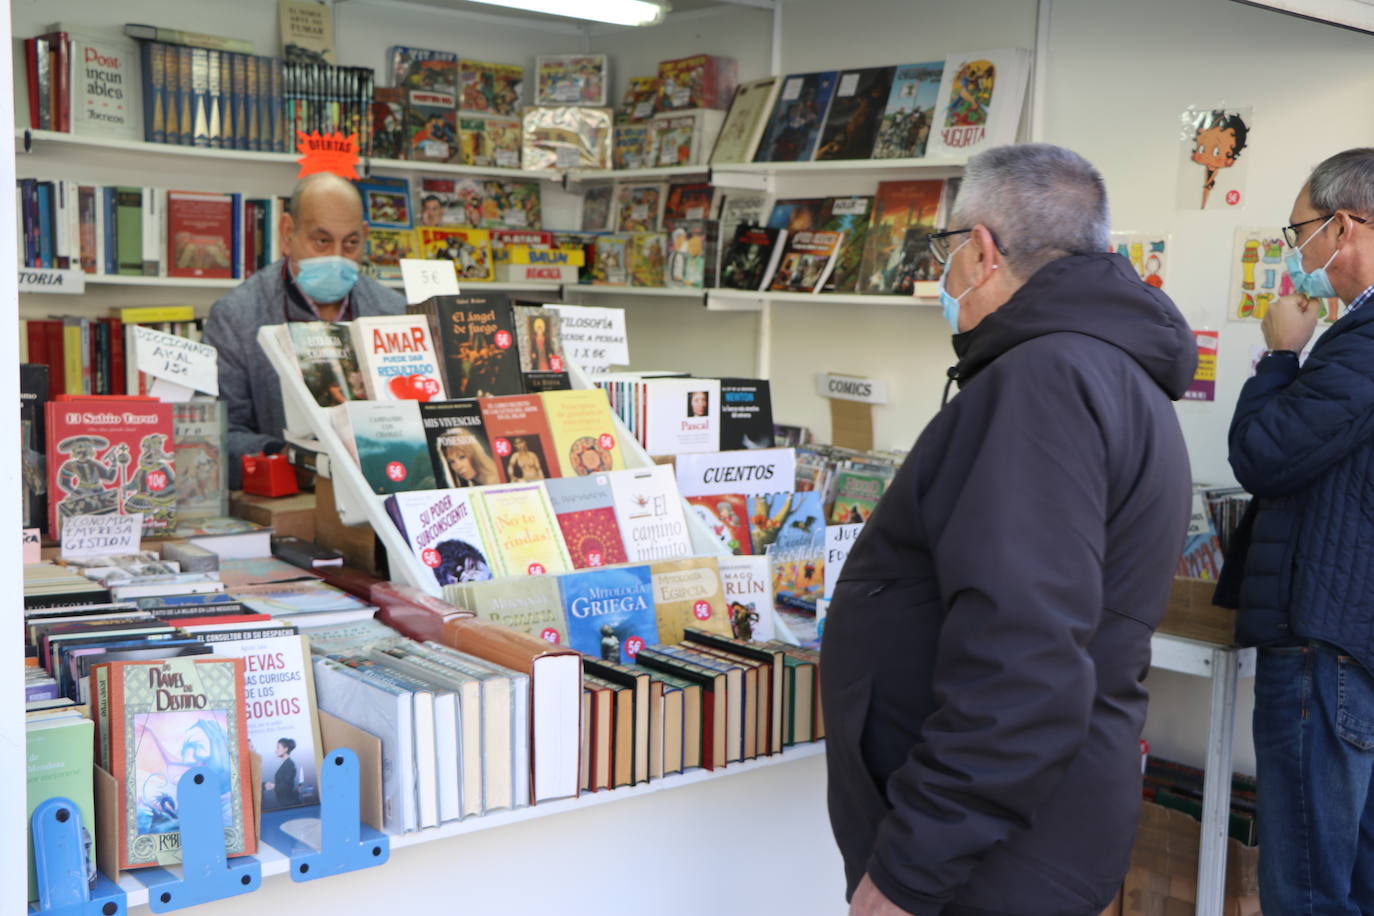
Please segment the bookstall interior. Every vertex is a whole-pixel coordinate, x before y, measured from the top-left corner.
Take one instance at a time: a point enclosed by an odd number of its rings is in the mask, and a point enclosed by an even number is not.
[[[1123,251],[1164,286],[1196,330],[1216,334],[1216,377],[1208,395],[1178,404],[1196,479],[1219,507],[1229,500],[1224,429],[1261,337],[1247,270],[1263,276],[1266,242],[1284,221],[1298,180],[1329,152],[1369,143],[1369,36],[1233,2],[1098,0],[740,0],[678,3],[662,24],[640,28],[588,25],[461,2],[352,0],[330,4],[336,64],[376,71],[378,88],[390,87],[393,46],[444,49],[460,57],[525,67],[522,103],[532,107],[539,55],[606,55],[607,108],[617,108],[635,77],[657,74],[660,63],[705,54],[733,61],[735,82],[944,59],[978,49],[1022,49],[1030,54],[1017,138],[1054,142],[1079,151],[1103,171]],[[699,769],[478,816],[432,819],[424,829],[386,829],[386,863],[313,881],[302,880],[289,847],[262,840],[301,830],[282,811],[264,813],[251,891],[203,908],[227,916],[278,906],[307,911],[381,906],[444,910],[637,913],[843,912],[841,871],[825,812],[824,744],[798,741],[715,770]],[[940,405],[946,369],[954,360],[932,280],[923,274],[902,290],[826,292],[727,287],[719,280],[684,285],[584,282],[597,258],[593,245],[581,276],[460,283],[464,294],[505,293],[523,302],[622,308],[632,357],[615,371],[673,370],[702,378],[767,379],[775,422],[809,429],[817,442],[840,442],[842,411],[818,393],[817,376],[829,374],[879,381],[887,398],[871,408],[871,450],[905,450]],[[261,56],[281,53],[278,0],[170,5],[153,0],[49,0],[10,7],[13,91],[0,100],[0,120],[12,110],[17,152],[4,177],[105,187],[181,189],[259,201],[270,219],[297,176],[296,154],[96,138],[31,126],[24,39],[62,27],[120,33],[127,22],[243,39]],[[873,196],[882,182],[957,180],[963,158],[958,152],[917,158],[711,163],[709,145],[692,164],[616,169],[569,159],[544,170],[374,157],[365,160],[368,181],[404,180],[414,210],[425,178],[507,183],[501,193],[538,204],[538,229],[575,232],[588,228],[588,202],[628,186],[705,184],[719,200],[761,193],[771,202]],[[1157,644],[1146,733],[1153,754],[1198,766],[1216,763],[1217,739],[1234,733],[1234,770],[1253,774],[1247,659],[1224,645],[1205,651],[1165,639]],[[333,466],[325,485],[344,517],[386,542],[392,580],[456,602],[472,595],[440,588],[387,513],[386,503],[313,397],[285,339],[266,327],[261,333],[299,427],[292,443]],[[240,278],[169,275],[166,263],[144,274],[96,270],[79,297],[17,288],[14,276],[0,278],[1,323],[104,319],[133,307],[190,308],[183,332]],[[1227,185],[1199,210],[1203,178],[1186,153],[1190,118],[1215,109],[1243,111],[1252,121],[1248,145]],[[24,779],[25,717],[7,705],[0,709],[0,773],[16,786]],[[0,852],[7,863],[23,862],[29,841],[19,792],[0,794]],[[609,418],[629,468],[653,464],[635,417],[617,409]],[[157,883],[122,876],[129,909],[159,908]],[[0,362],[17,365],[34,348],[23,335],[0,334]],[[723,552],[689,507],[693,556]],[[0,670],[0,692],[20,690],[19,656],[12,645]],[[7,865],[0,887],[0,916],[22,912]],[[1196,911],[1220,912],[1220,900],[1202,881]],[[0,571],[0,580],[18,583],[24,578],[16,555]],[[18,411],[18,380],[9,377],[0,402]],[[570,387],[595,388],[594,376],[572,365]],[[4,203],[23,207],[22,189],[5,180]],[[0,518],[21,529],[19,506],[4,504]],[[1212,679],[1212,707],[1203,701],[1198,673]],[[362,742],[362,785],[376,746]],[[10,467],[5,486],[20,492],[20,471]],[[1276,74],[1276,61],[1315,63]],[[14,242],[24,262],[22,212]],[[735,230],[720,225],[719,247],[726,247]]]

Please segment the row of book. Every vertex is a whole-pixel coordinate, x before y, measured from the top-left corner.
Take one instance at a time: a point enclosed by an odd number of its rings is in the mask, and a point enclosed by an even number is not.
[[[652,372],[605,373],[592,379],[598,388],[605,390],[611,409],[650,455],[664,456],[774,447],[772,429],[771,388],[767,380],[734,378],[724,379],[693,377],[680,373]]]
[[[133,327],[140,326],[196,341],[200,341],[203,321],[196,318],[191,306],[135,307],[117,309],[109,316],[95,318],[79,316],[55,316],[45,319],[20,319],[20,362],[48,366],[43,398],[63,394],[142,394],[145,386],[134,362]]]
[[[829,524],[851,524],[866,521],[907,455],[900,451],[867,451],[817,444],[796,446],[797,491],[819,492]]]
[[[78,269],[92,275],[243,279],[281,257],[280,220],[288,202],[282,197],[249,198],[241,194],[182,191],[146,187],[85,185],[73,180],[46,181],[18,179],[18,240],[20,265],[31,268]]]
[[[1181,577],[1214,580],[1219,579],[1223,564],[1243,517],[1253,497],[1242,488],[1195,486],[1187,536],[1176,574]]]

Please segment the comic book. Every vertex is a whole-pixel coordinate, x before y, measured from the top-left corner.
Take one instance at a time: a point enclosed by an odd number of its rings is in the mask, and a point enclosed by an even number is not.
[[[929,140],[927,155],[934,157],[965,158],[990,147],[1015,142],[1024,106],[1030,69],[1030,52],[1019,49],[952,55],[946,60],[939,92],[934,124]]]
[[[406,154],[406,97],[404,89],[388,87],[376,87],[373,91],[371,137],[371,156],[376,159],[404,159]]]
[[[408,93],[419,93],[448,96],[447,107],[455,107],[458,88],[458,56],[454,52],[421,49],[403,46],[393,46],[390,54],[392,78],[392,86],[403,89]]]
[[[636,232],[631,235],[630,250],[630,285],[641,287],[663,287],[665,283],[665,234],[661,232]]]
[[[605,169],[612,167],[612,113],[609,108],[559,107],[529,107],[523,115],[522,167],[526,169],[565,169],[572,168]]]
[[[739,85],[710,157],[711,164],[752,162],[758,144],[767,125],[767,117],[772,108],[779,85],[778,77],[770,77]]]
[[[725,109],[729,107],[737,83],[737,64],[733,58],[705,55],[696,56],[659,62],[658,71],[658,92],[657,111],[664,112],[696,108]]]
[[[445,162],[457,162],[460,156],[458,137],[457,115],[453,108],[419,104],[412,102],[406,109],[406,130],[407,158],[418,161]]]
[[[823,288],[827,292],[853,292],[857,284],[861,259],[867,236],[873,203],[872,196],[826,198],[822,209],[820,225],[821,230],[844,233],[844,240],[833,270]]]
[[[654,122],[615,124],[614,131],[613,161],[615,169],[636,169],[652,167],[655,163],[657,154],[656,138]]]
[[[811,161],[840,74],[836,71],[786,76],[770,115],[767,127],[755,153],[754,162]]]
[[[945,183],[938,180],[918,181],[891,181],[879,183],[870,224],[860,265],[858,288],[860,293],[893,293],[896,289],[904,257],[909,261],[911,253],[906,251],[907,230],[914,227],[926,229],[927,233],[935,227]],[[934,271],[927,263],[927,274]],[[934,277],[927,276],[921,279],[938,279],[938,275]]]
[[[629,259],[629,234],[606,234],[597,237],[595,243],[595,258],[591,269],[592,282],[596,284],[619,286],[629,285],[628,263]]]
[[[773,205],[767,225],[772,228],[785,228],[791,233],[816,229],[821,223],[825,202],[824,198],[780,199]]]
[[[658,230],[667,196],[667,184],[662,182],[624,183],[617,185],[615,216],[615,232],[637,232]]]
[[[895,67],[878,67],[841,72],[815,156],[815,160],[867,159],[871,156],[893,80]]]
[[[612,227],[612,206],[615,194],[615,186],[611,184],[590,186],[583,195],[581,221],[581,230],[585,232],[599,232],[610,231]]]
[[[516,65],[482,62],[462,58],[458,68],[459,94],[458,107],[465,112],[506,116],[518,116],[522,99],[523,67]]]
[[[448,260],[453,262],[460,281],[478,282],[491,281],[494,275],[490,244],[490,233],[485,229],[423,226],[418,231],[421,257],[428,260]]]
[[[658,77],[633,77],[628,80],[626,90],[615,116],[617,122],[625,122],[644,121],[652,118],[656,110],[658,90]]]
[[[671,288],[703,288],[715,286],[719,239],[719,223],[710,220],[694,219],[664,220],[668,236],[667,245],[667,264],[665,268],[665,285]]]
[[[916,158],[924,157],[938,99],[944,67],[943,61],[897,66],[872,153],[873,159]]]
[[[585,105],[602,107],[608,103],[609,68],[607,54],[564,54],[560,55],[543,55],[536,57],[536,87],[534,105]]]
[[[710,218],[714,195],[714,187],[708,182],[683,182],[670,184],[663,216],[664,221],[671,220],[704,220]]]
[[[805,292],[814,293],[820,291],[832,272],[844,239],[844,232],[805,230],[794,233],[789,233],[785,249],[769,288],[776,291]]]
[[[370,230],[367,238],[363,268],[368,275],[380,280],[398,280],[402,278],[399,260],[418,257],[416,236],[413,230],[383,229]]]
[[[410,188],[408,180],[400,177],[372,177],[364,181],[357,182],[356,186],[362,201],[364,218],[370,228],[411,229],[412,221],[410,206]]]

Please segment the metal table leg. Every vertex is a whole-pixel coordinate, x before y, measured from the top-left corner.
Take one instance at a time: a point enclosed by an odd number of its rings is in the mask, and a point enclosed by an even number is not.
[[[1226,863],[1232,771],[1232,758],[1239,666],[1238,653],[1233,649],[1217,648],[1211,652],[1211,693],[1197,885],[1196,914],[1200,916],[1222,916],[1226,879]]]

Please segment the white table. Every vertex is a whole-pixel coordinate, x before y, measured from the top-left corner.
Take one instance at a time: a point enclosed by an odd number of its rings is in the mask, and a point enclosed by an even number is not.
[[[1199,916],[1221,916],[1224,904],[1233,743],[1239,677],[1253,677],[1255,669],[1255,649],[1242,649],[1157,633],[1152,639],[1152,667],[1211,679],[1211,696],[1204,783],[1202,820],[1195,913]]]

